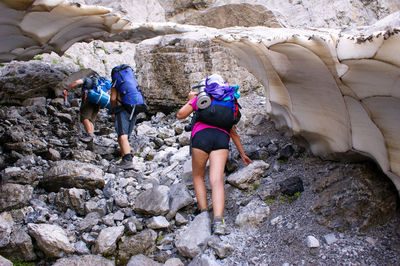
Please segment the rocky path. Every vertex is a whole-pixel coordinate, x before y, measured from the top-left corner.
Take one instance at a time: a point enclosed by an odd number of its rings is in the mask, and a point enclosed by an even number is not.
[[[96,127],[96,138],[93,149],[78,140],[79,124],[77,117],[78,106],[65,108],[59,98],[46,105],[39,101],[31,107],[5,107],[0,109],[2,142],[2,185],[0,189],[1,255],[10,258],[18,254],[20,260],[33,261],[38,265],[70,265],[78,262],[87,265],[333,265],[396,265],[400,259],[400,216],[397,191],[384,175],[370,162],[349,163],[325,160],[315,157],[291,138],[276,130],[266,114],[265,101],[261,93],[249,93],[240,98],[243,117],[237,128],[247,154],[256,162],[247,168],[239,161],[236,149],[231,149],[226,175],[226,220],[232,233],[217,238],[209,233],[210,220],[198,213],[191,181],[191,172],[188,150],[188,135],[182,131],[188,121],[177,121],[174,114],[166,115],[160,113],[146,120],[141,119],[136,126],[136,135],[131,141],[134,154],[135,170],[121,172],[115,165],[119,158],[113,124],[106,112],[101,112]],[[47,235],[49,228],[58,234]],[[194,243],[194,247],[188,251],[188,246]],[[14,252],[23,248],[24,252]]]

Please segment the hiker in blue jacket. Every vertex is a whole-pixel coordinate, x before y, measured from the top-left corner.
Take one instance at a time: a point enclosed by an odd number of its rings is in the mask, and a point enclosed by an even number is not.
[[[208,207],[207,204],[207,194],[204,178],[207,161],[210,160],[209,175],[212,192],[212,202],[214,218],[213,221],[213,231],[215,235],[220,235],[229,233],[226,227],[223,217],[225,202],[224,179],[223,181],[225,166],[229,152],[229,142],[231,137],[238,150],[242,161],[247,165],[253,162],[245,153],[239,136],[234,126],[228,129],[225,129],[199,121],[194,124],[192,131],[191,147],[192,161],[192,169],[194,188],[198,204],[201,211],[206,211]],[[224,82],[221,76],[217,74],[213,74],[205,80],[205,91],[209,93],[214,92],[224,99],[233,98],[235,89]],[[193,112],[199,110],[197,102],[197,93],[191,91],[188,96],[189,100],[177,113],[177,118],[182,119],[186,118]]]

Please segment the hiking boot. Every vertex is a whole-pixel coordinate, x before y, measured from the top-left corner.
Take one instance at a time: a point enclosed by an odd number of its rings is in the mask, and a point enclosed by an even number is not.
[[[133,166],[132,158],[131,154],[128,154],[124,156],[123,157],[119,163],[116,165],[120,168],[126,170],[130,170],[134,169],[134,164]]]
[[[94,149],[94,138],[92,138],[88,143],[87,141],[87,146],[88,150],[92,151],[93,153]]]
[[[225,235],[230,234],[230,232],[226,225],[225,221],[226,220],[221,217],[214,217],[213,228],[213,233],[216,235]]]
[[[93,142],[93,138],[94,138],[93,134],[90,134],[85,132],[85,134],[84,132],[80,138],[81,141],[85,143],[88,143]]]

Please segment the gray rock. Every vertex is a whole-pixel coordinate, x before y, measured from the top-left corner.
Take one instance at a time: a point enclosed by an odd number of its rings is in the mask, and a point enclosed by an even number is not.
[[[164,264],[164,266],[184,266],[184,263],[178,258],[169,258]]]
[[[127,219],[124,224],[125,226],[125,230],[127,233],[127,234],[131,235],[137,232],[137,228],[135,222],[133,221],[132,220],[133,217],[132,217],[128,219]]]
[[[169,195],[170,190],[167,186],[159,185],[161,186],[156,186],[150,189],[139,194],[136,199],[134,210],[135,212],[156,215],[164,215],[170,210],[169,203],[170,196]]]
[[[209,216],[207,212],[202,212],[201,214],[197,215],[193,221],[189,223],[188,227],[183,230],[179,232],[176,238],[175,245],[181,255],[186,257],[193,258],[202,252],[206,248],[208,239],[211,235],[211,222]]]
[[[2,176],[2,182],[5,183],[17,183],[23,185],[30,185],[34,184],[35,181],[38,180],[38,175],[39,173],[35,171],[25,170],[24,170],[19,167],[10,167],[6,168],[1,172]]]
[[[124,226],[120,226],[116,227],[110,227],[102,229],[97,239],[96,240],[95,245],[93,251],[94,253],[98,253],[104,255],[110,255],[114,253],[117,247],[117,242],[123,234],[124,230]]]
[[[153,229],[165,229],[169,227],[170,225],[167,219],[163,216],[154,216],[156,217],[151,217],[147,222],[147,227]]]
[[[84,219],[80,220],[77,224],[77,230],[81,232],[89,232],[93,227],[94,226],[98,224],[100,219],[100,214],[97,212],[89,212]]]
[[[85,213],[97,212],[102,216],[106,215],[108,213],[107,204],[106,200],[103,200],[105,199],[97,201],[91,200],[85,203]]]
[[[75,247],[76,253],[78,253],[80,255],[90,254],[90,251],[87,246],[85,242],[83,241],[79,241],[74,244],[74,249]]]
[[[45,158],[52,161],[57,161],[61,160],[61,155],[59,151],[55,149],[51,148],[49,148],[47,152],[47,153],[44,154],[44,158]]]
[[[67,266],[76,265],[95,266],[100,266],[98,265],[107,266],[115,266],[115,262],[112,260],[107,259],[99,255],[84,255],[82,256],[73,256],[71,257],[58,259],[53,265],[56,266]]]
[[[28,261],[32,261],[36,260],[37,256],[36,256],[34,248],[31,237],[23,229],[12,231],[9,244],[1,250],[2,254],[9,258],[17,260]]]
[[[114,214],[110,213],[110,214],[105,215],[107,216],[102,217],[102,221],[105,225],[110,226],[115,226],[114,218]]]
[[[25,106],[35,106],[33,105],[45,106],[46,104],[46,98],[44,97],[35,97],[33,98],[29,98],[23,101],[22,105]]]
[[[14,221],[11,215],[7,212],[2,212],[4,213],[0,213],[0,248],[7,246],[9,243],[13,225],[14,225]]]
[[[158,129],[158,133],[157,137],[158,137],[164,140],[175,136],[175,130],[168,127],[161,127],[159,128]]]
[[[139,254],[131,257],[131,258],[127,264],[127,266],[136,266],[140,265],[145,266],[160,266],[164,264],[162,264],[157,262],[141,254]]]
[[[123,208],[123,207],[127,207],[131,205],[126,194],[121,194],[123,193],[116,192],[114,195],[114,200],[116,205]]]
[[[234,223],[244,229],[249,228],[254,228],[259,226],[270,214],[270,209],[268,205],[262,201],[261,201],[257,199],[253,199],[249,204],[244,207],[241,207]]]
[[[61,208],[63,210],[71,209],[76,211],[81,216],[85,214],[85,203],[87,194],[86,190],[74,188],[68,189],[60,188],[60,192],[56,193],[55,202],[55,204]]]
[[[201,266],[205,265],[210,266],[218,266],[220,265],[216,260],[214,256],[205,254],[199,254],[187,265],[190,266],[194,266],[201,265]]]
[[[188,220],[184,215],[179,212],[177,212],[175,216],[175,221],[178,226],[181,225],[187,224],[188,222]]]
[[[13,263],[0,255],[0,265],[5,266],[13,266]]]
[[[146,229],[137,234],[130,236],[123,236],[119,243],[119,249],[118,256],[119,260],[118,263],[124,264],[128,262],[131,256],[141,254],[146,255],[150,254],[155,251],[156,247],[155,242],[157,238],[157,234],[154,230],[150,229]]]
[[[180,183],[176,184],[175,184],[170,187],[170,210],[166,217],[169,220],[173,218],[180,209],[190,205],[194,203],[194,201],[187,188],[184,184]]]
[[[103,170],[94,165],[86,163],[82,163],[73,161],[64,161],[59,161],[45,173],[42,182],[41,180],[41,185],[50,191],[58,191],[61,187],[68,188],[76,187],[93,191],[97,188],[103,189],[105,183]]]
[[[123,220],[125,215],[124,212],[123,212],[120,210],[117,211],[117,212],[113,214],[114,218],[114,220],[118,221],[122,221]]]
[[[33,224],[31,223],[27,225],[29,229],[29,234],[35,238],[37,244],[41,251],[45,253],[48,258],[60,258],[66,253],[73,253],[75,250],[73,246],[70,242],[65,231],[60,227],[56,225],[46,224]]]
[[[212,236],[208,242],[208,246],[209,246],[214,249],[215,253],[216,254],[218,258],[223,259],[231,255],[234,250],[234,247],[230,245],[230,244],[220,240],[218,237],[214,236],[213,238]]]
[[[309,235],[311,236],[307,236],[307,246],[310,248],[316,248],[320,247],[320,245],[318,239],[317,239],[313,236]]]
[[[269,164],[264,162],[265,161],[258,160],[260,161],[255,161],[247,166],[234,173],[229,175],[227,178],[227,182],[241,189],[248,189],[253,187],[254,183],[255,182],[268,170],[269,166]]]
[[[334,233],[329,233],[331,234],[324,235],[324,238],[327,244],[330,245],[334,243],[338,240],[335,235]]]
[[[16,184],[8,183],[0,186],[0,212],[14,209],[23,207],[27,205],[33,194],[33,187],[29,185],[22,185]]]

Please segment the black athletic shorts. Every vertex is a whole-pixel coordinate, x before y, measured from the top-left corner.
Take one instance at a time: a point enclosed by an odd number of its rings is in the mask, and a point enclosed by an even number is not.
[[[192,148],[197,148],[209,154],[210,152],[214,150],[225,149],[229,149],[229,144],[230,136],[226,133],[221,130],[214,128],[207,128],[195,133],[195,134],[192,140]]]

